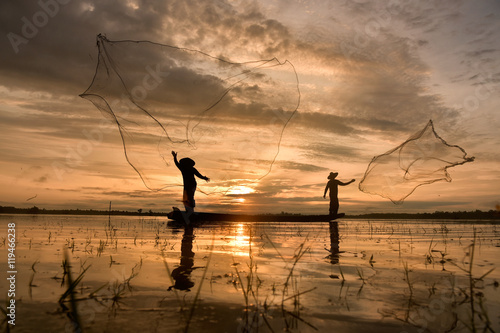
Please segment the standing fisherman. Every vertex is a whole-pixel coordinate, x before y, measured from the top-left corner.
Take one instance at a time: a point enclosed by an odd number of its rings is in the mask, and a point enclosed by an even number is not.
[[[196,162],[190,158],[182,158],[179,162],[177,159],[177,153],[174,151],[172,151],[172,156],[173,154],[175,164],[181,172],[183,177],[184,190],[183,193],[183,202],[187,213],[191,213],[194,211],[195,203],[194,196],[197,186],[196,180],[194,176],[196,175],[198,178],[206,180],[209,183],[210,179],[200,174],[194,166]]]
[[[336,179],[335,179],[339,173],[335,172],[335,173],[331,172],[328,177],[329,180],[325,188],[324,194],[323,198],[326,198],[326,195],[329,189],[330,191],[330,204],[329,213],[333,220],[336,218],[338,214],[339,205],[338,194],[338,186],[345,186],[352,183],[356,180],[354,179],[346,183],[344,183]]]

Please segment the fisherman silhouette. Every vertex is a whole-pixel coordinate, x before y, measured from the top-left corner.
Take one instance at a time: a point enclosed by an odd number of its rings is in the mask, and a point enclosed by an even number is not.
[[[338,192],[338,186],[345,186],[352,183],[356,180],[354,179],[346,183],[344,183],[336,179],[338,173],[331,172],[328,177],[329,180],[325,188],[323,198],[326,198],[326,195],[329,189],[330,193],[329,192],[330,197],[330,203],[329,214],[332,219],[339,217],[338,211],[339,207]]]
[[[175,164],[182,173],[184,187],[183,194],[183,203],[185,207],[187,213],[191,214],[194,210],[195,204],[194,195],[197,187],[197,183],[195,177],[196,176],[209,182],[210,179],[200,174],[195,167],[194,169],[195,161],[189,158],[182,158],[179,162],[177,159],[177,153],[174,151],[172,151],[172,156],[173,154]]]

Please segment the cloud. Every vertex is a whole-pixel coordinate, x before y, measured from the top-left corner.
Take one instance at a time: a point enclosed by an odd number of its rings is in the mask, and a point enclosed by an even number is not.
[[[291,170],[297,170],[305,172],[312,172],[325,171],[329,169],[322,167],[320,167],[315,165],[302,163],[298,163],[293,161],[280,161],[278,164],[280,168]]]
[[[332,70],[328,79],[336,88],[327,87],[327,94],[310,95],[315,99],[319,96],[321,105],[332,104],[333,108],[322,112],[343,116],[355,114],[360,118],[371,120],[375,118],[400,123],[408,123],[420,118],[445,112],[435,97],[425,94],[423,84],[428,70],[417,57],[410,41],[384,32],[373,38],[368,38],[368,43],[362,47],[356,44],[357,32],[353,29],[334,32],[338,39],[329,41],[329,30],[316,35],[314,40],[302,40],[292,35],[290,29],[278,20],[267,18],[259,6],[240,3],[240,7],[234,7],[229,2],[221,1],[206,3],[195,1],[171,1],[162,5],[145,1],[138,1],[135,6],[125,3],[108,3],[98,2],[88,6],[73,2],[61,7],[59,11],[17,55],[6,52],[1,60],[0,74],[10,79],[4,83],[11,87],[49,91],[56,95],[66,94],[75,95],[82,92],[85,82],[89,82],[95,61],[95,33],[104,32],[112,39],[145,39],[198,49],[214,54],[234,57],[236,61],[252,60],[276,56],[280,58],[297,58],[300,66],[317,64]],[[38,3],[25,2],[18,6],[9,5],[10,11],[3,11],[7,30],[19,32],[22,17],[28,17],[40,10]],[[360,4],[350,1],[346,9],[360,18],[369,17],[372,12],[366,3]],[[306,94],[301,111],[307,112],[311,101]],[[179,75],[185,80],[190,80],[189,71],[181,73],[172,72],[171,75]],[[350,129],[336,126],[341,135]],[[300,77],[301,83],[308,83],[307,79]],[[192,97],[203,99],[200,93]],[[335,124],[333,120],[321,124]]]
[[[40,165],[41,169],[26,174],[27,179],[43,181],[45,186],[59,188],[49,167],[53,161],[65,163],[68,148],[77,149],[76,145],[89,139],[81,131],[99,129],[103,118],[91,105],[78,97],[92,80],[97,61],[96,35],[103,32],[111,40],[147,40],[200,50],[225,59],[239,62],[276,57],[281,61],[289,59],[297,69],[301,91],[301,105],[285,132],[283,146],[294,151],[273,169],[274,182],[259,183],[259,193],[248,197],[264,207],[272,207],[272,198],[283,195],[307,198],[301,191],[314,191],[307,187],[299,187],[283,175],[304,171],[308,183],[316,183],[315,174],[326,171],[320,166],[329,161],[349,163],[357,170],[374,155],[375,145],[402,141],[432,118],[438,127],[453,133],[459,124],[463,125],[456,134],[476,145],[474,155],[486,157],[486,162],[497,159],[493,148],[481,140],[496,140],[495,132],[464,125],[464,109],[452,107],[454,100],[474,95],[476,87],[486,87],[495,92],[500,81],[498,57],[498,9],[492,2],[479,4],[453,0],[424,2],[344,1],[219,1],[177,0],[163,2],[140,0],[131,2],[73,1],[58,6],[56,14],[47,16],[47,22],[36,27],[31,36],[23,36],[36,17],[43,19],[43,9],[38,1],[21,0],[0,2],[0,33],[5,37],[0,40],[1,109],[0,120],[2,145],[0,155],[8,174],[18,175],[20,165]],[[70,186],[116,180],[116,187],[131,188],[138,185],[117,185],[121,180],[131,181],[136,177],[124,162],[117,130],[103,135],[102,144],[93,146],[93,152],[85,156],[82,164],[72,169]],[[262,124],[265,101],[260,100],[244,105],[236,101],[221,113],[228,127],[242,134],[255,136]],[[115,195],[130,203],[142,197],[153,200],[140,192],[104,187],[99,190],[86,189],[82,192],[97,201]],[[187,95],[185,85],[169,86],[169,91],[177,96],[187,96],[191,104],[199,103],[218,87],[217,81],[206,80],[200,93]],[[495,93],[481,102],[481,112],[472,113],[494,129],[492,118],[483,118],[482,114],[494,111],[498,105]],[[204,79],[187,65],[171,72],[181,83]],[[18,45],[17,54],[7,37],[10,32],[28,40]],[[163,92],[157,91],[155,108],[163,101]],[[230,116],[236,109],[247,121]],[[245,87],[240,94],[251,93],[253,87]],[[150,58],[146,62],[155,65],[158,59]],[[214,158],[231,160],[227,155]],[[136,68],[139,75],[145,68]]]
[[[39,183],[45,183],[47,182],[49,177],[47,176],[49,175],[46,175],[42,176],[34,180],[34,182]]]
[[[345,146],[333,143],[324,143],[318,142],[316,143],[312,143],[301,147],[303,154],[307,157],[312,157],[320,160],[329,161],[351,161],[362,159],[366,159],[359,148],[357,148],[350,146]]]

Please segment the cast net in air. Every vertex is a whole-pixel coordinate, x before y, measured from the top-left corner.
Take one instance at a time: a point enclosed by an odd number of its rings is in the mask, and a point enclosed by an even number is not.
[[[288,61],[280,62],[276,58],[238,63],[222,57],[216,57],[200,51],[160,44],[147,41],[111,41],[102,35],[97,36],[98,62],[94,78],[90,86],[81,96],[92,102],[103,114],[115,124],[120,134],[126,159],[130,165],[138,174],[148,189],[157,190],[182,183],[179,172],[173,162],[171,151],[177,151],[179,158],[189,157],[196,161],[196,166],[201,173],[211,178],[211,183],[205,185],[204,192],[226,191],[233,186],[242,186],[254,183],[269,173],[278,154],[284,130],[299,106],[300,98],[297,75],[292,64]]]
[[[364,192],[381,196],[389,199],[396,204],[401,204],[417,187],[443,180],[450,182],[451,178],[447,171],[448,168],[473,161],[475,157],[467,157],[465,150],[458,146],[449,144],[437,134],[431,119],[423,129],[415,134],[399,146],[383,154],[373,158],[368,167],[362,180],[359,184],[359,189]]]

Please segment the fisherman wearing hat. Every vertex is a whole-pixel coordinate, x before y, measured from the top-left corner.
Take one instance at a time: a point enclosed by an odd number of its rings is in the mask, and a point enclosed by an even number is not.
[[[191,213],[194,211],[195,203],[194,196],[197,186],[195,176],[208,182],[210,179],[200,174],[196,168],[194,168],[196,162],[190,158],[182,158],[179,162],[177,159],[177,153],[174,151],[172,151],[172,156],[173,154],[175,164],[179,169],[182,173],[184,186],[183,197],[183,202],[187,213]]]
[[[323,198],[326,198],[326,195],[329,189],[330,191],[330,205],[329,214],[333,219],[337,217],[338,213],[339,206],[338,193],[338,186],[345,186],[352,183],[356,180],[354,179],[346,183],[344,183],[336,179],[338,173],[331,172],[328,177],[329,180],[325,188],[324,194]]]

